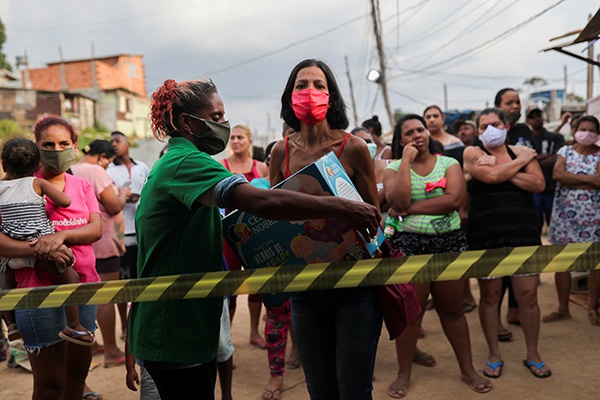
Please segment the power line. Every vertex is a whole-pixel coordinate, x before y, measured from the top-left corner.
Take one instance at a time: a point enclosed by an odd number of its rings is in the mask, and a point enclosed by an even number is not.
[[[464,18],[485,4],[485,2],[480,3],[474,8],[468,12],[463,14],[460,14],[458,18],[454,20],[450,19],[446,19],[449,15],[458,13],[460,9],[465,7],[474,0],[467,0],[467,2],[461,5],[454,10],[445,15],[442,19],[442,21],[446,21],[446,24],[439,24],[437,28],[433,30],[429,29],[426,30],[427,33],[423,32],[417,35],[413,39],[408,39],[406,44],[402,46],[399,46],[399,48],[403,48],[411,46],[443,30]]]
[[[326,30],[291,43],[274,50],[266,52],[254,57],[238,62],[223,68],[208,72],[204,75],[212,76],[245,65],[258,61],[266,57],[274,55],[290,49],[291,48],[312,40],[318,39],[325,35],[347,26],[352,23],[369,16],[369,14],[365,14],[353,18]]]
[[[410,59],[413,60],[428,57],[434,54],[438,54],[439,51],[445,48],[450,44],[465,36],[467,33],[471,32],[488,23],[519,1],[520,0],[514,0],[514,1],[506,6],[506,7],[490,17],[491,18],[487,18],[475,26],[468,26],[451,39],[434,49],[428,52],[417,55]],[[480,16],[478,18],[479,21],[503,0],[499,0],[489,8]]]
[[[14,29],[14,32],[35,32],[53,30],[57,30],[79,28],[87,28],[94,26],[135,20],[160,16],[164,16],[165,14],[178,13],[182,12],[181,6],[175,8],[171,8],[153,13],[128,17],[123,17],[102,21],[81,23],[69,25],[65,25],[63,24],[54,26],[38,27],[34,28]],[[192,6],[184,6],[182,10],[189,10]],[[119,11],[112,8],[109,10],[114,13]],[[200,6],[203,4],[198,4],[195,6]]]
[[[561,0],[556,3],[543,10],[539,13],[518,24],[496,36],[472,48],[438,62],[422,68],[417,72],[421,73],[452,61],[455,61],[460,58],[494,44],[498,41],[505,38],[521,29],[537,18],[566,1],[567,0]],[[454,66],[459,64],[465,61],[460,61],[456,63],[452,65]]]
[[[426,107],[431,103],[427,103],[412,96],[406,94],[394,89],[390,89],[391,92],[395,93],[395,94],[408,99],[414,102],[422,105]]]

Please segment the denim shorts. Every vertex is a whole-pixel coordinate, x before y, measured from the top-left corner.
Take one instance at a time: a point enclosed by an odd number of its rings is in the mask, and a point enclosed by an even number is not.
[[[18,328],[22,336],[24,343],[24,347],[30,352],[35,352],[63,341],[57,334],[63,330],[67,323],[66,316],[63,308],[40,308],[38,309],[30,309],[16,310],[15,315]],[[86,306],[79,306],[79,319],[81,324],[92,333],[96,330],[96,317],[97,305],[88,305]]]

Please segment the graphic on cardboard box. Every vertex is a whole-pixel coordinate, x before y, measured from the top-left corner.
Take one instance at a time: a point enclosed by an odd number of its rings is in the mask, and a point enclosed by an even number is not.
[[[345,221],[337,219],[320,219],[301,221],[271,221],[237,210],[223,218],[224,236],[240,261],[247,268],[259,268],[322,262],[353,260],[363,259],[366,255],[372,256],[385,238],[381,230],[372,241],[365,240]],[[337,196],[357,201],[362,199],[334,153],[330,152],[276,186],[271,190],[282,188],[318,196]]]

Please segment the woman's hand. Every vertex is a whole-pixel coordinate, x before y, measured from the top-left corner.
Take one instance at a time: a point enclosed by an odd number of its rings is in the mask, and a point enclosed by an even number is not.
[[[137,391],[138,389],[137,388],[140,384],[140,379],[135,367],[131,367],[130,369],[128,366],[126,373],[126,384],[129,389],[133,391]]]
[[[377,228],[380,226],[381,216],[378,209],[373,205],[366,203],[347,200],[347,205],[346,210],[347,214],[346,218],[356,230],[362,234],[364,238],[371,238],[375,236],[377,232]]]
[[[125,186],[121,187],[118,187],[119,195],[122,196],[124,195],[127,198],[131,196],[131,190],[129,187]]]
[[[74,264],[75,260],[74,254],[70,248],[65,245],[62,245],[52,254],[51,259],[57,266],[65,269],[70,267]]]
[[[140,195],[141,194],[132,193],[127,197],[126,202],[129,203],[136,203],[139,201]]]
[[[515,153],[517,159],[523,159],[529,162],[534,159],[536,158],[537,154],[535,150],[531,148],[524,146],[515,146],[513,149]]]
[[[64,234],[61,232],[57,232],[50,235],[46,235],[41,237],[35,241],[31,242],[30,244],[33,248],[34,257],[40,259],[47,261],[54,261],[53,257],[54,253],[58,251],[60,247],[64,245]]]
[[[488,155],[484,155],[477,158],[476,165],[481,166],[495,166],[496,164],[496,157],[494,156]]]
[[[418,155],[418,151],[414,143],[409,143],[404,147],[403,151],[402,160],[406,160],[407,162],[412,163]]]

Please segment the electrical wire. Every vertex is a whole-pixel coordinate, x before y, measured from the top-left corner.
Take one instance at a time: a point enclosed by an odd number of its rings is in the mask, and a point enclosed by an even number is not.
[[[293,42],[274,50],[266,52],[254,57],[235,63],[223,68],[208,72],[204,75],[212,76],[258,61],[270,56],[283,52],[291,48],[316,39],[321,39],[325,35],[333,32],[339,29],[346,27],[350,24],[369,16],[369,14],[363,14],[363,15],[355,17],[333,27],[318,33]]]
[[[430,57],[430,56],[439,54],[440,50],[447,48],[447,46],[455,42],[464,37],[469,33],[488,23],[518,2],[520,0],[515,0],[504,8],[489,18],[485,19],[474,27],[472,26],[468,26],[451,39],[434,49],[428,52],[424,53],[414,56],[411,60]],[[481,19],[502,0],[497,1],[491,8],[485,11],[478,19]]]
[[[424,67],[419,70],[419,72],[424,72],[444,64],[455,61],[465,56],[492,46],[496,44],[501,40],[505,39],[544,14],[567,0],[559,0],[559,1],[524,21],[487,40],[474,47],[430,65]],[[464,60],[453,63],[452,66],[455,66],[464,62]]]

